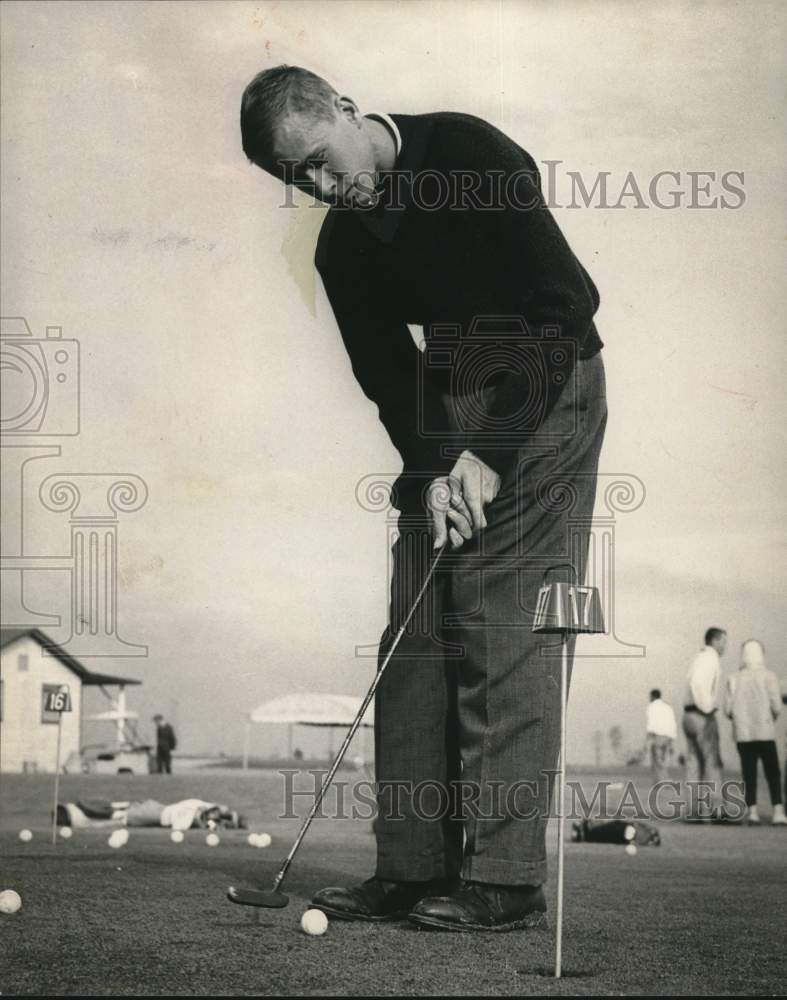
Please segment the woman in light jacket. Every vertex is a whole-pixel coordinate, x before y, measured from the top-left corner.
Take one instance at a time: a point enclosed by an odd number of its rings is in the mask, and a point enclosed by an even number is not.
[[[767,668],[764,661],[764,648],[758,640],[751,639],[742,644],[740,670],[728,680],[724,708],[726,715],[732,719],[734,736],[740,756],[748,823],[757,825],[760,821],[757,808],[757,760],[762,760],[773,809],[772,824],[787,825],[782,797],[779,759],[775,739],[774,721],[780,713],[782,700],[778,680],[774,672]]]

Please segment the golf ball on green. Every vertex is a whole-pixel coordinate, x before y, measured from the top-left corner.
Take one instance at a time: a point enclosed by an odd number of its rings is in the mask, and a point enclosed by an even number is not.
[[[328,927],[328,921],[326,916],[322,911],[315,909],[309,909],[302,914],[301,921],[301,928],[308,936],[319,936],[325,933]]]
[[[22,906],[22,901],[20,895],[12,889],[8,889],[0,892],[0,912],[7,914],[12,914],[17,912]]]
[[[31,841],[33,837],[32,833],[29,829],[24,829],[19,832],[19,840],[26,843]]]
[[[629,843],[625,848],[626,854],[633,857],[637,854],[637,848],[635,844]]]
[[[270,846],[272,839],[270,835],[266,833],[261,833],[257,835],[257,846],[263,848]]]
[[[112,832],[108,840],[108,844],[111,848],[118,849],[126,845],[129,839],[129,832],[125,829],[117,829]]]
[[[64,826],[60,828],[59,832],[61,837],[64,839],[68,839],[72,837],[73,832],[71,827]]]
[[[219,846],[220,841],[219,836],[215,833],[211,832],[206,837],[206,844],[211,847]]]
[[[170,835],[171,842],[178,844],[184,842],[184,833],[179,830],[173,830]]]

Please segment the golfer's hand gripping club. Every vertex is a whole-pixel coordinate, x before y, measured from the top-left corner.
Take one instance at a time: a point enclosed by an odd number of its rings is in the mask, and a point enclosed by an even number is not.
[[[484,507],[498,495],[501,481],[498,474],[470,451],[465,450],[455,464],[448,476],[437,477],[430,485],[427,496],[426,505],[431,517],[435,549],[440,549],[448,540],[456,550],[487,526]]]

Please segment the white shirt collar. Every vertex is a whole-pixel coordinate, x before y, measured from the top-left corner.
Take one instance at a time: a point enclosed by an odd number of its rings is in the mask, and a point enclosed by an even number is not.
[[[401,154],[403,144],[401,134],[397,126],[391,117],[384,112],[368,112],[364,117],[375,118],[382,121],[390,130],[394,137],[397,160]]]

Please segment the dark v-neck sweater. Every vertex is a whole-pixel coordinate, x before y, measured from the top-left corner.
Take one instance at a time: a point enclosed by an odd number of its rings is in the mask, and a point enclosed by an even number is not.
[[[404,142],[392,174],[386,175],[382,202],[373,212],[332,208],[323,224],[315,259],[356,377],[365,394],[377,405],[380,417],[403,461],[405,476],[399,480],[399,507],[409,479],[414,482],[448,472],[466,447],[504,476],[520,447],[536,440],[538,430],[571,376],[577,358],[589,358],[603,347],[593,321],[600,300],[594,284],[571,250],[544,202],[536,164],[527,152],[490,124],[469,115],[445,112],[415,116],[392,115]],[[473,407],[456,410],[452,420],[445,406],[467,393],[474,394]],[[423,353],[415,345],[406,324],[423,325],[426,342]]]

